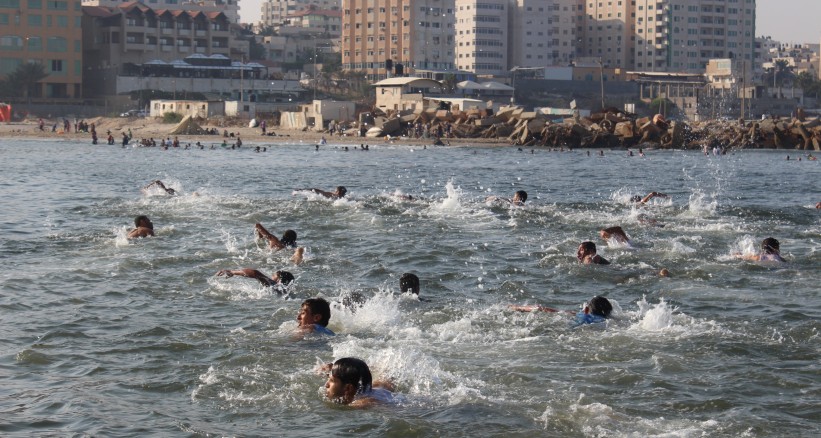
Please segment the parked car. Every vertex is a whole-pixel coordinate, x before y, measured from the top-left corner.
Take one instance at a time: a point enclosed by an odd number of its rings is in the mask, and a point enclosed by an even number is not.
[[[142,117],[140,118],[148,117],[148,113],[144,110],[132,109],[120,114],[121,117]]]

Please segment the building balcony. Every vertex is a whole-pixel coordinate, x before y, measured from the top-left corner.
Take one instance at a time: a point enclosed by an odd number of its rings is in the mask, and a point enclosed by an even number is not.
[[[194,50],[194,52],[199,53],[206,53],[207,49],[206,47],[195,47]]]
[[[173,46],[169,45],[161,45],[160,47],[161,51],[166,52],[171,52],[173,48]]]
[[[172,35],[174,30],[175,29],[167,28],[162,28],[161,30],[161,34],[164,35]]]
[[[186,36],[191,35],[191,30],[189,29],[178,29],[178,35]]]
[[[186,53],[190,52],[190,46],[178,46],[178,51],[182,53]]]
[[[205,30],[195,30],[194,33],[194,35],[199,37],[203,37],[207,35],[207,31]]]

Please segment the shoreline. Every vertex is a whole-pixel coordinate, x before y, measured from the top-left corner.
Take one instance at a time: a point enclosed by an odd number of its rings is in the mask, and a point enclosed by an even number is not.
[[[87,120],[88,125],[94,123],[98,136],[98,145],[107,146],[107,133],[109,129],[114,139],[114,146],[121,146],[122,133],[131,129],[133,137],[130,146],[144,138],[162,139],[178,137],[181,144],[200,142],[205,145],[221,144],[224,139],[230,145],[236,141],[237,135],[242,139],[243,145],[266,146],[280,143],[317,145],[324,136],[328,142],[327,146],[342,145],[346,146],[364,144],[387,144],[415,146],[432,146],[435,140],[431,138],[416,139],[404,137],[392,137],[390,141],[386,137],[331,136],[326,133],[299,129],[273,129],[269,131],[278,134],[273,136],[262,135],[260,128],[251,128],[247,126],[229,126],[201,125],[205,129],[215,128],[220,132],[227,131],[236,135],[227,138],[222,135],[173,135],[169,134],[177,125],[151,121],[147,119],[117,118],[95,118]],[[63,134],[61,123],[55,132],[50,131],[55,122],[51,120],[45,123],[46,129],[40,132],[37,121],[12,122],[0,123],[0,137],[11,139],[61,139],[91,143],[91,134],[83,132]],[[496,147],[514,146],[506,139],[466,138],[443,139],[445,146],[455,147],[474,146]]]

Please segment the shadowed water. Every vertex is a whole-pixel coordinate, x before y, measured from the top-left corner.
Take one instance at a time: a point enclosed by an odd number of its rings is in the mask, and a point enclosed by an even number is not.
[[[614,151],[599,157],[573,152],[371,145],[369,152],[290,144],[256,153],[249,147],[238,150],[163,150],[7,139],[0,144],[2,210],[0,252],[5,268],[0,275],[0,434],[7,436],[71,435],[116,436],[173,435],[212,436],[342,435],[399,436],[814,436],[821,432],[818,286],[821,275],[821,213],[815,209],[821,172],[817,161],[784,161],[784,152],[756,151],[716,157],[694,152],[649,151],[645,159]],[[324,401],[317,364],[348,356],[366,359],[377,377],[393,379],[400,395],[398,404],[356,411]],[[517,313],[509,304],[540,304],[575,311],[593,295],[606,295],[616,306],[616,317],[604,327],[570,328],[571,316],[559,313]],[[332,338],[294,339],[295,317],[302,299],[319,295],[333,301]],[[217,270],[244,267],[290,270],[298,278],[286,298],[250,279],[215,277]],[[294,267],[289,250],[272,253],[252,233],[257,221],[277,235],[294,228],[306,250],[306,262]],[[752,254],[768,235],[779,239],[786,264],[739,261],[735,253]],[[594,240],[611,266],[584,266],[576,263],[575,250],[583,240]],[[124,236],[138,214],[149,215],[158,236],[129,242]],[[422,300],[398,292],[398,277],[405,271],[421,277]],[[602,242],[596,231],[620,224],[631,238],[631,245]],[[349,199],[332,201],[294,189],[316,187],[328,190],[346,185]],[[524,209],[484,201],[490,195],[509,197],[518,189],[530,195]],[[157,178],[181,193],[173,197],[139,188]],[[337,303],[354,291],[368,299],[355,313]],[[629,198],[656,190],[670,195],[636,207]],[[396,193],[412,194],[415,201],[397,201]],[[668,279],[656,275],[662,267],[672,271]],[[642,225],[648,217],[664,227]]]

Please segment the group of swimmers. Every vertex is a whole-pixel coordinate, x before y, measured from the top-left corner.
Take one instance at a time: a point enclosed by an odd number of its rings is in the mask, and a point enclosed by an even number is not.
[[[330,401],[357,407],[393,400],[393,384],[385,381],[374,381],[368,365],[359,358],[346,357],[322,366],[320,371],[326,372],[325,395]],[[511,310],[525,312],[555,312],[575,314],[574,326],[606,323],[613,313],[613,305],[606,297],[595,296],[583,304],[581,312],[562,310],[540,305],[510,305]],[[320,297],[303,300],[296,318],[298,334],[336,335],[327,327],[331,317],[331,307],[328,301]],[[273,288],[278,294],[284,294],[295,279],[293,274],[285,270],[276,270],[270,277],[255,268],[222,269],[214,275],[220,277],[242,277],[255,279],[264,286]],[[288,228],[279,239],[261,224],[257,222],[254,227],[256,237],[266,240],[271,251],[294,249],[294,255],[290,258],[296,266],[303,262],[304,248],[297,246],[297,232]],[[754,255],[735,255],[746,260],[784,262],[780,254],[780,243],[774,238],[768,237],[761,243],[761,253]],[[579,244],[576,255],[579,263],[607,265],[611,263],[597,254],[596,245],[591,240]],[[135,228],[127,233],[128,239],[154,236],[153,224],[147,216],[142,215],[135,218]],[[512,198],[492,196],[485,200],[489,203],[500,203],[514,207],[524,207],[528,194],[521,190],[514,193]],[[600,237],[606,241],[612,240],[625,244],[629,243],[629,237],[619,225],[599,230]],[[399,279],[401,293],[409,292],[418,297],[420,288],[419,278],[415,274],[405,273]],[[332,192],[315,188],[299,189],[295,192],[306,192],[316,194],[332,200],[343,199],[348,192],[344,186],[338,186]],[[341,305],[352,309],[364,303],[364,297],[354,293],[343,298]],[[667,198],[666,193],[652,192],[643,197],[634,195],[630,201],[643,205],[655,197]],[[176,191],[159,180],[155,180],[143,188],[148,189],[155,186],[168,195],[177,195]],[[662,269],[658,274],[664,278],[670,275],[668,269]],[[404,195],[401,200],[415,200],[410,196]],[[821,209],[821,201],[815,207]],[[653,222],[654,226],[663,226]]]

